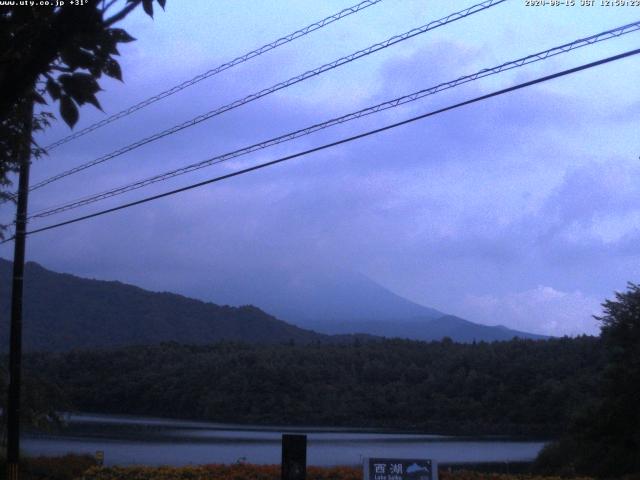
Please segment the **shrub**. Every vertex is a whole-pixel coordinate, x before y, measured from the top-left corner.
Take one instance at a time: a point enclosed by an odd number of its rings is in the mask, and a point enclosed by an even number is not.
[[[95,465],[95,461],[93,457],[86,455],[68,454],[68,455],[57,457],[27,457],[23,462],[20,476],[21,480],[73,480],[81,477],[87,470]],[[6,477],[6,462],[3,458],[0,464],[0,479],[4,480]]]

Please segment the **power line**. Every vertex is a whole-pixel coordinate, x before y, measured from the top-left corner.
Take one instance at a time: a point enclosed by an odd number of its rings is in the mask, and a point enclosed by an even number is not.
[[[306,35],[348,16],[363,10],[382,1],[383,0],[366,0],[341,11],[269,43],[196,76],[156,95],[140,102],[76,132],[60,139],[43,148],[49,151],[131,114],[152,104],[224,71]]]
[[[511,61],[503,63],[495,67],[483,69],[473,74],[460,77],[454,80],[425,89],[320,123],[227,153],[220,155],[183,167],[166,172],[119,187],[42,210],[31,215],[29,219],[42,218],[84,206],[102,200],[188,173],[282,143],[340,124],[402,105],[475,80],[533,63],[589,45],[640,30],[640,21],[638,21],[552,48]]]
[[[46,231],[100,216],[149,202],[234,177],[323,150],[396,128],[407,124],[501,95],[568,75],[639,54],[640,49],[636,49],[627,52],[542,77],[506,88],[417,116],[379,128],[310,149],[237,171],[166,192],[148,197],[132,202],[55,224],[29,231],[28,235]],[[10,238],[0,243],[5,243],[13,239]]]
[[[507,0],[486,0],[481,3],[472,6],[465,9],[406,32],[329,63],[279,83],[226,105],[198,116],[192,119],[143,139],[86,163],[46,179],[32,186],[31,191],[40,188],[48,184],[102,163],[147,144],[195,125],[216,116],[313,77],[366,56],[395,44],[487,9],[506,1]]]

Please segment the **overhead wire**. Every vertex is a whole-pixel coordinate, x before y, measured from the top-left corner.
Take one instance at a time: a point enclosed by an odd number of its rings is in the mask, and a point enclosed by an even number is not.
[[[198,124],[226,112],[303,81],[321,74],[398,43],[482,11],[505,2],[507,0],[486,0],[480,3],[451,14],[422,26],[410,30],[402,34],[391,37],[384,41],[373,45],[284,81],[223,106],[200,115],[182,123],[128,145],[105,155],[43,180],[30,187],[30,192],[46,185],[117,157],[140,147]]]
[[[127,116],[150,105],[222,72],[284,45],[346,17],[359,12],[382,1],[383,0],[365,0],[357,4],[346,8],[336,13],[304,27],[296,31],[233,59],[155,95],[125,109],[62,138],[44,147],[45,150],[49,151]]]
[[[375,129],[371,130],[303,151],[216,177],[169,191],[79,217],[28,231],[27,236],[50,230],[142,204],[238,176],[330,148],[387,131],[411,123],[449,111],[545,82],[636,55],[640,53],[640,48],[629,51],[548,75],[502,89],[442,108],[435,110]],[[6,243],[13,238],[9,238],[0,243]]]
[[[275,145],[296,139],[327,128],[392,108],[483,78],[540,61],[590,45],[640,30],[640,20],[577,40],[504,63],[491,68],[486,68],[472,74],[463,76],[451,81],[443,83],[335,118],[229,152],[198,162],[115,188],[68,202],[58,206],[41,210],[29,216],[29,219],[42,218],[85,206],[96,202],[163,181],[257,151]]]

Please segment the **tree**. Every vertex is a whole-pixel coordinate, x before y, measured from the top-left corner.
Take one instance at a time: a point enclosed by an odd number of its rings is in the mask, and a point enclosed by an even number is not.
[[[54,382],[37,372],[29,372],[21,386],[22,390],[21,395],[23,402],[21,410],[21,423],[38,429],[47,431],[52,430],[61,425],[63,421],[59,412],[69,411],[71,406],[63,390]],[[6,380],[7,374],[5,366],[0,363],[0,447],[6,448],[7,404],[7,387]]]
[[[38,157],[44,153],[26,133],[30,128],[34,132],[47,127],[53,116],[46,112],[36,113],[31,121],[28,105],[35,103],[43,105],[47,103],[46,97],[59,104],[60,117],[72,128],[79,118],[78,107],[88,103],[101,108],[96,95],[100,90],[98,81],[103,74],[122,81],[121,67],[116,60],[119,44],[135,40],[126,31],[114,26],[140,5],[152,17],[154,0],[90,0],[84,4],[55,6],[55,1],[48,6],[0,6],[0,113],[0,200],[14,198],[5,190],[12,185],[11,176],[19,170],[21,154],[24,148],[31,148],[34,156]],[[155,0],[163,9],[167,0]]]
[[[629,282],[627,293],[616,293],[616,301],[607,300],[603,305],[605,314],[601,317],[597,317],[601,324],[601,337],[608,354],[608,362],[603,375],[603,383],[604,397],[600,413],[604,419],[595,424],[599,427],[593,433],[599,436],[595,439],[604,445],[610,470],[615,474],[640,473],[640,286]]]
[[[96,96],[100,88],[98,81],[103,74],[122,80],[121,68],[114,57],[118,55],[118,44],[134,40],[127,32],[114,26],[141,4],[147,15],[153,16],[153,0],[84,0],[80,2],[48,2],[44,5],[24,5],[20,2],[0,6],[0,151],[0,188],[11,186],[11,174],[19,172],[19,191],[17,197],[17,206],[11,318],[11,343],[9,361],[9,379],[7,415],[7,463],[9,478],[17,478],[19,470],[21,340],[23,272],[26,230],[29,166],[33,155],[37,157],[45,152],[33,141],[33,132],[46,127],[53,116],[49,113],[38,112],[34,116],[34,104],[46,104],[45,96],[58,103],[61,117],[72,128],[79,118],[78,107],[88,103],[101,108]],[[16,197],[3,192],[4,200]],[[156,0],[163,9],[166,0]],[[33,418],[40,418],[36,411]],[[4,228],[0,228],[1,238]]]
[[[627,292],[615,294],[616,300],[607,300],[602,304],[604,315],[595,318],[601,322],[601,339],[607,355],[607,363],[602,373],[598,403],[585,407],[577,416],[572,427],[564,438],[543,450],[537,462],[543,472],[579,473],[604,477],[620,476],[640,473],[640,285],[629,283]]]

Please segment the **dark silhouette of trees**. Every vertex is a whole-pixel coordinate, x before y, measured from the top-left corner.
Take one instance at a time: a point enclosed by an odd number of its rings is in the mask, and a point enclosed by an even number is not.
[[[616,300],[608,300],[603,303],[604,315],[596,318],[601,322],[601,341],[607,359],[602,373],[595,402],[587,403],[577,416],[565,437],[543,450],[538,460],[538,466],[541,471],[549,473],[584,474],[602,477],[615,477],[640,473],[640,285],[629,283],[627,292],[615,294]]]
[[[232,423],[333,425],[411,429],[435,433],[470,434],[509,434],[555,436],[566,428],[575,405],[593,393],[597,373],[604,363],[597,338],[589,337],[468,344],[395,340],[341,344],[249,345],[230,342],[199,346],[168,343],[156,346],[131,347],[108,351],[79,351],[55,354],[34,354],[24,359],[29,371],[39,372],[68,394],[70,403],[79,411],[164,416],[172,418],[191,418]]]
[[[19,170],[22,149],[32,147],[35,157],[43,153],[33,141],[24,137],[29,122],[30,104],[47,104],[46,98],[58,104],[61,117],[72,128],[79,118],[78,107],[88,103],[101,108],[96,95],[100,89],[98,81],[103,74],[122,81],[122,71],[116,59],[119,44],[135,40],[126,31],[114,26],[141,4],[147,14],[153,15],[153,0],[128,0],[124,3],[113,0],[106,1],[90,0],[82,5],[55,6],[55,1],[48,6],[0,6],[0,104],[0,200],[12,197],[5,191],[11,184],[11,175]],[[49,112],[38,112],[33,118],[33,131],[46,128],[53,117]],[[167,0],[155,0],[163,8]],[[32,144],[26,147],[27,140]]]
[[[26,192],[28,188],[28,168],[29,162],[45,153],[33,140],[33,133],[47,127],[54,117],[50,112],[34,111],[34,104],[47,105],[47,99],[58,103],[61,117],[72,128],[79,118],[78,107],[88,103],[101,108],[96,95],[100,88],[98,81],[104,74],[122,81],[121,69],[115,58],[118,54],[118,44],[134,40],[127,32],[113,26],[141,5],[148,15],[153,16],[153,0],[100,1],[89,0],[81,4],[48,2],[44,5],[25,5],[20,2],[0,7],[0,201],[13,200],[14,196],[6,192],[12,183],[12,176],[21,170],[21,191]],[[29,412],[27,420],[36,423],[50,416],[44,399],[51,398],[39,388],[28,390],[33,400],[26,404],[33,410],[22,408],[22,414]],[[19,362],[13,362],[11,367],[12,385],[20,385]],[[10,404],[19,405],[19,387],[12,391]],[[26,194],[22,198],[23,210],[19,212],[18,218],[26,218]],[[20,352],[20,334],[12,345],[12,352]],[[22,273],[15,273],[15,280],[21,284]],[[0,240],[7,226],[0,225]],[[167,0],[155,0],[163,8]]]

